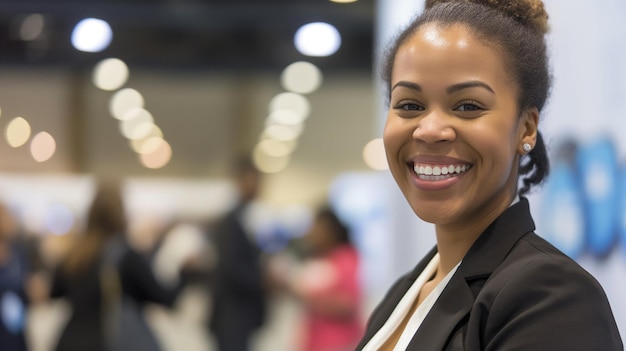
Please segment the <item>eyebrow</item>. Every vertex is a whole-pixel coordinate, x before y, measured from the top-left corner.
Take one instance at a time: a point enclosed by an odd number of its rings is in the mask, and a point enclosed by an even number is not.
[[[493,94],[496,92],[487,84],[481,81],[475,80],[471,80],[473,81],[469,81],[455,84],[447,88],[447,93],[452,94],[461,90],[471,88],[478,87],[483,88],[487,90]],[[422,92],[422,87],[418,84],[406,81],[399,81],[392,87],[391,91],[398,87],[404,87],[418,92]]]
[[[495,94],[495,91],[487,84],[481,81],[475,80],[471,81],[469,81],[456,84],[453,85],[447,88],[447,92],[448,94],[452,94],[461,90],[470,88],[479,87],[483,88],[487,90],[493,94]]]
[[[392,87],[391,91],[398,87],[403,87],[408,88],[412,90],[414,90],[418,92],[421,92],[422,90],[421,86],[415,83],[404,81],[399,81]]]

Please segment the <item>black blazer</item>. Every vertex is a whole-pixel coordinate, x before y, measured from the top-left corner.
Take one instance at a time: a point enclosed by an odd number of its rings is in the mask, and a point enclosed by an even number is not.
[[[230,333],[234,330],[246,335],[262,325],[265,319],[266,309],[266,299],[263,269],[261,263],[261,251],[248,235],[241,221],[246,207],[242,204],[226,215],[216,226],[213,232],[214,242],[218,255],[218,262],[213,275],[212,283],[213,301],[211,313],[210,326],[216,333]]]
[[[535,228],[526,199],[522,198],[519,202],[508,209],[486,229],[469,250],[458,269],[408,345],[407,350],[499,350],[532,350],[603,351],[624,350],[614,318],[604,291],[597,281],[575,262],[533,232]],[[436,253],[435,247],[417,266],[414,270],[397,281],[371,315],[366,333],[357,350],[361,350],[385,322],[399,301]]]

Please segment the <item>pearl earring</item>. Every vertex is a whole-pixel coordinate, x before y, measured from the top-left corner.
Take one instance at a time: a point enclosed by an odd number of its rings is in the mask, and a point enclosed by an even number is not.
[[[522,147],[525,152],[528,153],[532,150],[532,146],[528,143],[524,143]]]

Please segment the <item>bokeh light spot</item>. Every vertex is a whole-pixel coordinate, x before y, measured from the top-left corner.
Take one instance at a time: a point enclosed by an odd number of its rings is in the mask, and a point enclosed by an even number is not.
[[[129,70],[126,64],[122,60],[115,58],[110,58],[100,61],[95,67],[93,73],[93,83],[97,88],[108,91],[116,90],[123,86],[127,82],[129,74]]]
[[[8,124],[6,128],[6,132],[5,136],[7,141],[10,146],[15,148],[19,147],[23,145],[27,142],[31,135],[31,129],[30,125],[24,118],[20,117],[16,117]]]
[[[286,168],[290,160],[289,156],[275,157],[267,154],[258,143],[253,152],[253,160],[256,166],[261,172],[266,173],[276,173],[281,171]]]
[[[267,139],[259,141],[258,147],[266,154],[273,157],[283,157],[288,155],[294,150],[295,146],[295,140],[286,141],[282,141],[273,139]]]
[[[162,137],[158,136],[154,136],[143,139],[132,140],[131,144],[134,151],[139,154],[150,154],[154,152],[160,148],[162,143],[166,142]]]
[[[110,99],[109,108],[111,115],[115,118],[119,120],[125,120],[123,119],[132,116],[126,114],[129,110],[137,108],[143,108],[144,104],[144,99],[142,95],[137,91],[131,88],[126,88],[116,92]]]
[[[285,110],[278,110],[271,112],[266,121],[266,126],[275,124],[294,125],[303,123],[304,119],[303,115],[291,110],[283,109]]]
[[[308,62],[300,61],[291,64],[284,69],[281,75],[281,83],[285,90],[302,94],[308,94],[317,90],[320,86],[322,82],[322,74],[319,68],[313,64]]]
[[[313,22],[305,25],[299,28],[295,34],[294,41],[297,50],[304,55],[318,57],[329,56],[337,52],[341,45],[341,37],[339,31],[333,26],[327,23],[321,22]]]
[[[282,110],[287,110],[292,111],[300,115],[300,119],[303,121],[309,116],[310,112],[310,104],[307,98],[299,94],[289,92],[285,92],[277,95],[270,101],[269,107],[270,113],[275,111]]]
[[[154,169],[158,169],[163,167],[168,164],[171,159],[172,155],[172,151],[171,147],[167,141],[163,141],[155,151],[151,153],[141,154],[139,155],[141,163],[147,168]]]
[[[35,40],[41,36],[43,32],[45,21],[43,15],[39,14],[29,14],[23,21],[20,27],[19,34],[21,40],[26,41],[31,41]]]
[[[303,125],[289,125],[291,126],[276,124],[267,127],[262,133],[262,139],[272,139],[280,141],[288,141],[297,139],[303,131]]]
[[[385,150],[382,138],[377,138],[372,140],[366,144],[363,150],[363,158],[366,164],[371,168],[375,170],[384,170],[388,169],[388,164],[386,159]]]
[[[30,149],[32,157],[38,162],[44,162],[48,160],[55,154],[56,148],[56,143],[54,138],[49,133],[45,132],[40,132],[33,137],[30,145]]]
[[[144,145],[149,139],[154,138],[159,139],[163,139],[163,132],[156,124],[152,124],[152,128],[148,134],[144,138],[138,139],[130,139],[131,148],[137,153],[149,153],[153,151],[149,146]]]
[[[87,52],[99,52],[107,48],[110,44],[112,40],[112,31],[110,25],[106,22],[102,20],[93,18],[87,18],[80,21],[74,28],[72,32],[71,39],[72,44],[77,50]]]
[[[150,112],[142,108],[133,108],[135,109],[128,110],[120,123],[120,128],[122,135],[128,139],[142,139],[148,136],[153,129],[154,121],[153,117]]]

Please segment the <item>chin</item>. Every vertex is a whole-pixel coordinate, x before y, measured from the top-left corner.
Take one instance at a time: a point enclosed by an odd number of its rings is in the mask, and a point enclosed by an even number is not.
[[[436,224],[443,224],[450,219],[449,215],[442,214],[441,212],[436,213],[435,211],[429,210],[417,209],[413,209],[416,215],[422,220],[429,223]]]
[[[429,200],[420,198],[413,200],[409,203],[414,213],[422,220],[429,223],[438,224],[444,224],[454,219],[457,206],[448,201],[444,201],[440,198]]]

